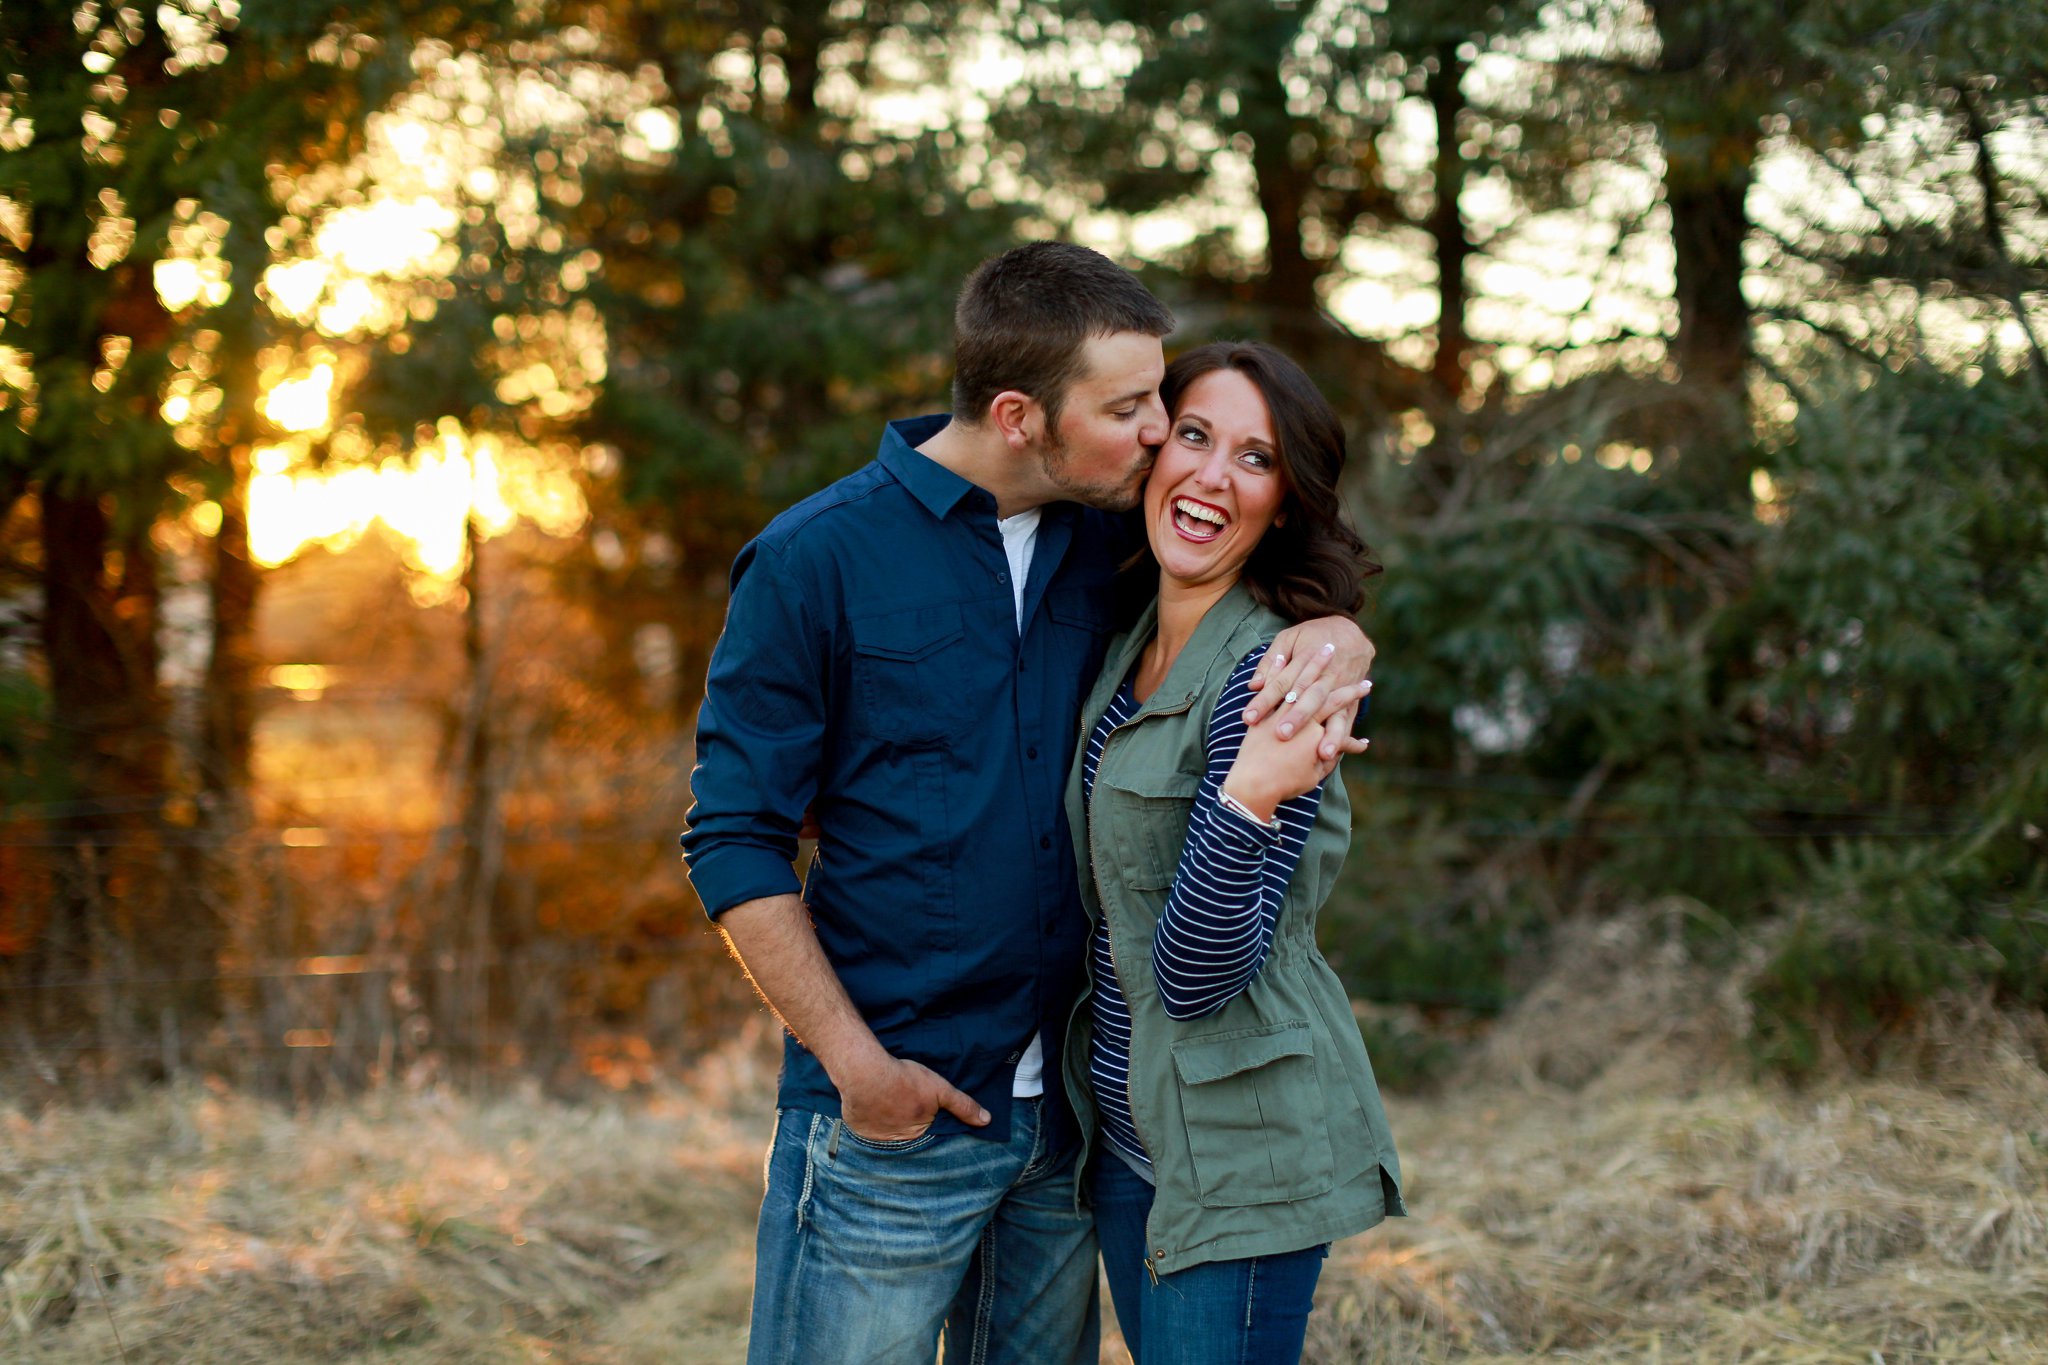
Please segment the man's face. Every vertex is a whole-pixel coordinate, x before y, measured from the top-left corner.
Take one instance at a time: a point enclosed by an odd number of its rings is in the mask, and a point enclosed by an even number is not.
[[[1057,424],[1049,429],[1040,447],[1045,476],[1057,497],[1112,511],[1133,508],[1157,448],[1165,440],[1168,421],[1157,391],[1165,369],[1160,339],[1143,333],[1122,332],[1088,339],[1083,348],[1083,373],[1069,385]]]

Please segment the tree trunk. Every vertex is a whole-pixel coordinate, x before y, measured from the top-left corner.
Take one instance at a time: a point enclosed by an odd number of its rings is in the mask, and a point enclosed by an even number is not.
[[[249,552],[246,498],[246,455],[237,453],[229,487],[220,498],[221,524],[213,540],[210,591],[211,638],[201,698],[197,763],[200,792],[199,843],[183,861],[185,894],[180,910],[176,943],[189,983],[167,1006],[177,1017],[182,1038],[199,1038],[220,1017],[222,1001],[215,975],[229,943],[232,911],[246,900],[255,688],[257,683],[255,616],[262,577]]]
[[[1750,91],[1768,89],[1770,62],[1746,27],[1756,19],[1725,4],[1678,4],[1671,0],[1652,0],[1650,7],[1662,47],[1662,80],[1682,82],[1687,95],[1673,106],[1690,112],[1675,126],[1671,115],[1660,121],[1666,200],[1672,218],[1675,299],[1680,317],[1670,354],[1689,393],[1672,414],[1665,439],[1679,450],[1682,480],[1732,504],[1749,498],[1747,368],[1751,347],[1751,312],[1742,291],[1743,249],[1749,228],[1746,205],[1764,108]]]
[[[492,702],[494,657],[486,638],[480,540],[474,514],[465,523],[463,656],[469,687],[457,760],[460,777],[460,844],[457,879],[442,931],[443,941],[451,946],[458,969],[441,977],[451,989],[440,1043],[458,1063],[464,1054],[477,1075],[488,1062],[491,957],[506,947],[495,912],[500,850],[493,748]]]
[[[40,634],[49,671],[52,723],[71,786],[51,828],[57,840],[52,865],[55,892],[50,914],[31,955],[31,979],[51,984],[87,975],[95,965],[94,944],[111,941],[121,927],[112,922],[115,901],[135,884],[131,872],[147,864],[166,783],[163,709],[156,676],[154,556],[145,532],[128,538],[117,558],[107,510],[98,496],[57,493],[44,489],[41,499],[44,606]],[[75,991],[49,991],[46,1004],[54,1008],[84,997]]]
[[[1465,106],[1462,82],[1466,68],[1454,42],[1438,47],[1435,67],[1429,74],[1425,90],[1436,119],[1435,200],[1429,223],[1439,280],[1439,316],[1433,374],[1442,393],[1453,403],[1463,397],[1469,385],[1470,345],[1466,327],[1467,293],[1464,267],[1473,250],[1459,209],[1466,168],[1459,151],[1458,120]]]
[[[251,777],[255,692],[258,666],[255,620],[262,579],[250,554],[246,499],[246,470],[239,459],[231,487],[220,499],[221,523],[213,542],[213,572],[210,586],[212,637],[205,679],[205,693],[201,727],[201,782],[210,804],[222,809],[245,805]]]
[[[1667,202],[1671,211],[1675,257],[1675,290],[1680,324],[1671,352],[1682,377],[1690,384],[1732,399],[1739,415],[1751,342],[1750,310],[1742,291],[1743,247],[1749,227],[1746,208],[1754,143],[1728,149],[1728,162],[1714,167],[1673,164],[1667,174]]]

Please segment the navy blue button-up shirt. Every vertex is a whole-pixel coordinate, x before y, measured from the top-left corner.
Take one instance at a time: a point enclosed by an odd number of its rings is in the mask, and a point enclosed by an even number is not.
[[[808,805],[824,831],[803,890],[823,949],[862,1015],[891,1054],[925,1063],[991,1112],[989,1127],[973,1131],[941,1111],[937,1130],[1007,1137],[1014,1065],[1036,1032],[1045,1033],[1048,1105],[1064,1106],[1056,1067],[1068,1013],[1079,989],[1087,936],[1060,799],[1086,688],[1099,666],[1111,622],[1111,581],[1126,534],[1115,517],[1066,503],[1044,507],[1026,586],[1021,635],[993,496],[914,450],[950,420],[943,415],[890,423],[875,461],[781,514],[735,560],[727,622],[710,664],[684,852],[693,884],[711,917],[752,899],[796,892],[797,829]],[[816,1058],[788,1038],[778,1103],[837,1116],[838,1095]]]

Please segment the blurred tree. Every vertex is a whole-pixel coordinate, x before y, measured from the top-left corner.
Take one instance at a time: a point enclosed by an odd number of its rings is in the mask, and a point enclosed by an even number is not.
[[[192,897],[168,921],[135,913],[164,872],[155,862],[166,835],[192,820],[173,790],[157,649],[158,520],[208,496],[220,500],[212,570],[213,642],[198,780],[218,802],[246,782],[251,658],[248,639],[255,592],[239,490],[253,445],[278,431],[262,409],[263,348],[291,337],[259,302],[260,271],[277,241],[302,225],[291,189],[312,167],[348,156],[361,142],[364,120],[406,75],[409,50],[391,37],[478,23],[488,6],[315,4],[242,6],[234,0],[185,0],[144,10],[51,0],[9,0],[0,10],[6,89],[0,92],[0,218],[16,275],[4,319],[8,361],[0,374],[0,493],[35,496],[43,587],[41,626],[51,720],[71,786],[54,824],[59,890],[38,945],[36,975],[71,977],[121,925],[95,921],[125,895],[141,953],[192,985],[179,1007],[205,1016],[221,928],[208,897]]]
[[[609,379],[582,432],[621,499],[600,497],[591,580],[609,594],[640,584],[649,615],[618,614],[622,631],[654,624],[673,632],[673,702],[687,721],[723,616],[725,577],[734,554],[772,512],[872,457],[883,421],[943,406],[952,293],[975,261],[1011,242],[1015,213],[969,193],[959,173],[964,144],[948,124],[948,32],[924,4],[739,3],[686,12],[647,0],[609,0],[564,11],[597,37],[595,57],[628,70],[656,64],[659,97],[629,119],[611,153],[585,162],[569,235],[599,271],[591,289],[611,343]]]
[[[1797,31],[1809,62],[1829,74],[1801,91],[1777,150],[1796,159],[1805,195],[1771,194],[1755,214],[1783,283],[1766,298],[1765,316],[1795,323],[1794,332],[1817,331],[1863,355],[1894,361],[1925,353],[1953,360],[2002,327],[2018,333],[2001,351],[2026,353],[2041,368],[2043,295],[2048,295],[2048,251],[2038,226],[2048,207],[2048,173],[2040,159],[2048,76],[2038,58],[2048,43],[2048,10],[1981,2],[1928,8],[1874,2],[1842,7]]]
[[[1340,392],[1378,417],[1423,401],[1438,408],[1464,398],[1471,384],[1470,272],[1483,243],[1509,228],[1502,220],[1475,224],[1466,206],[1467,191],[1525,145],[1515,116],[1530,92],[1501,90],[1470,78],[1481,54],[1506,50],[1539,16],[1537,4],[1279,5],[1249,1],[1184,9],[1091,2],[1026,6],[1012,32],[1046,60],[1004,104],[992,126],[1049,191],[1046,204],[1137,215],[1168,209],[1215,224],[1210,206],[1248,200],[1263,230],[1262,259],[1246,258],[1221,222],[1169,257],[1202,318],[1218,308],[1239,326],[1249,323],[1313,366],[1326,365]],[[1401,247],[1419,256],[1418,284],[1432,271],[1439,307],[1428,359],[1363,339],[1332,317],[1329,290],[1350,272],[1345,249],[1361,241]],[[1428,151],[1415,142],[1422,126],[1433,143]]]

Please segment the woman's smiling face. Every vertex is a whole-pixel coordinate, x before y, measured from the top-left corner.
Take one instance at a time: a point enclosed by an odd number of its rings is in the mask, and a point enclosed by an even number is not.
[[[1143,502],[1148,538],[1165,578],[1183,586],[1234,583],[1260,539],[1277,519],[1286,491],[1271,416],[1262,393],[1247,375],[1227,367],[1204,374],[1185,389],[1147,483]]]

